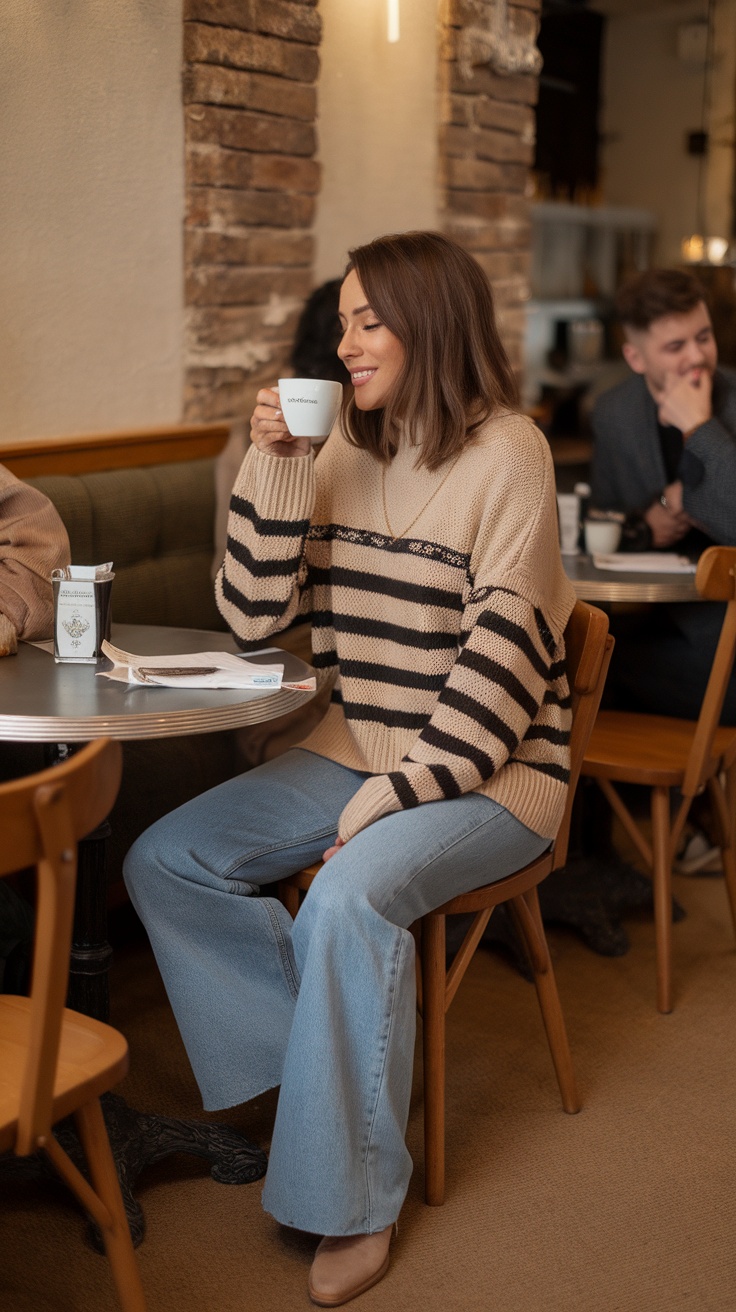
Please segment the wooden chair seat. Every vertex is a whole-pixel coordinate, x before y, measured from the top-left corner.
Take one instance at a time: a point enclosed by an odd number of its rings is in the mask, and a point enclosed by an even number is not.
[[[86,747],[56,767],[0,786],[0,877],[36,865],[36,899],[33,967],[30,998],[0,995],[0,1150],[23,1156],[42,1151],[100,1229],[123,1312],[145,1312],[145,1300],[99,1097],[126,1075],[129,1054],[124,1037],[111,1027],[66,1008],[76,877],[77,842],[107,818],[120,784],[122,756],[119,744],[104,738]],[[86,1179],[53,1134],[54,1123],[72,1114],[91,1178]]]
[[[608,619],[601,611],[577,601],[565,633],[566,658],[572,705],[570,785],[565,813],[551,850],[512,875],[458,896],[426,915],[411,928],[417,942],[417,1003],[423,1022],[425,1183],[425,1200],[432,1206],[445,1201],[445,1016],[471,961],[494,908],[506,903],[529,959],[564,1110],[570,1113],[578,1112],[580,1104],[565,1025],[539,907],[537,884],[566,861],[572,802],[586,744],[598,709],[613,645],[608,633]],[[302,898],[322,866],[318,863],[294,874],[279,884],[279,894],[287,910],[295,917]],[[448,970],[446,960],[446,915],[454,913],[473,912],[473,920]]]
[[[79,1099],[98,1097],[126,1075],[128,1067],[128,1047],[124,1036],[110,1026],[65,1008],[62,1013],[62,1030],[53,1086],[52,1122],[56,1122],[71,1114],[79,1104]],[[28,1038],[31,1021],[31,999],[12,995],[0,996],[0,1152],[12,1147],[19,1114],[22,1076],[28,1058]]]
[[[683,781],[692,749],[696,726],[694,722],[661,716],[604,710],[599,712],[586,752],[584,771],[588,776],[653,786],[678,787]],[[714,735],[710,752],[705,763],[708,773],[714,772],[729,749],[736,750],[736,729],[719,728]]]
[[[736,653],[736,547],[711,547],[702,554],[696,571],[696,587],[704,599],[726,603],[721,631],[698,720],[693,722],[657,715],[610,710],[600,713],[586,750],[582,773],[595,779],[630,838],[652,872],[657,960],[657,1007],[663,1014],[672,1010],[672,863],[693,799],[707,789],[711,799],[733,923],[736,932],[736,728],[718,727]],[[650,789],[651,842],[615,787],[617,783],[644,785]],[[672,815],[671,788],[678,788],[680,801]]]

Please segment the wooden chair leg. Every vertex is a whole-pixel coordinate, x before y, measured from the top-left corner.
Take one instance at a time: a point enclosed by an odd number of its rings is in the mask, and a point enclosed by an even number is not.
[[[75,1111],[75,1121],[85,1154],[94,1189],[109,1211],[112,1221],[111,1227],[101,1226],[102,1235],[123,1312],[146,1312],[146,1303],[114,1162],[99,1100],[95,1099]]]
[[[511,899],[507,905],[524,944],[532,967],[537,994],[564,1110],[571,1114],[578,1113],[581,1107],[567,1034],[540,910],[537,889],[533,887],[526,895]]]
[[[445,968],[446,939],[444,915],[430,915],[423,917],[421,939],[423,1022],[424,1117],[425,1174],[425,1200],[428,1205],[437,1206],[444,1202],[445,1184]]]
[[[716,809],[720,832],[720,844],[724,876],[734,930],[736,935],[736,765],[725,772],[725,778],[710,780],[710,793]]]
[[[672,955],[672,902],[671,879],[670,816],[670,803],[669,790],[665,787],[654,787],[651,794],[651,808],[653,863],[652,871],[653,883],[656,949],[657,992],[657,1009],[665,1014],[672,1011],[671,963]]]
[[[285,880],[278,883],[278,896],[290,916],[295,919],[299,910],[300,902],[300,896],[299,889]]]

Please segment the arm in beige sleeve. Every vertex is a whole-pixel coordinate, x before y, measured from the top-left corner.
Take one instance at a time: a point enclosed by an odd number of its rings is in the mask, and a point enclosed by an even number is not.
[[[37,490],[22,482],[0,464],[0,624],[7,638],[11,629],[17,638],[32,639],[51,637],[53,630],[53,605],[50,577],[52,569],[64,567],[70,562],[70,548],[66,530],[57,512],[49,500]]]

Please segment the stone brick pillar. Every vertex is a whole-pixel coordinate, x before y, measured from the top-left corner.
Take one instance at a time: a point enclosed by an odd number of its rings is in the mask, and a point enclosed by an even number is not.
[[[503,73],[495,71],[500,42],[505,42],[506,53],[533,66],[540,0],[531,0],[508,6],[508,26],[499,41],[499,0],[445,0],[441,8],[440,87],[440,166],[441,210],[444,229],[473,253],[492,280],[503,338],[516,370],[521,369],[525,302],[529,295],[531,226],[529,212],[529,167],[533,160],[535,132],[534,108],[538,90],[537,72]]]
[[[186,218],[186,368],[184,418],[193,421],[248,415],[258,386],[275,379],[285,364],[298,315],[310,287],[313,241],[310,230],[319,183],[319,166],[314,159],[321,22],[314,0],[184,0],[184,97],[187,197]]]

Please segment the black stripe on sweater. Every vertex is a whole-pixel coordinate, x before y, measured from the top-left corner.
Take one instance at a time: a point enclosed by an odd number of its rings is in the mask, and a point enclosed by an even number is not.
[[[392,728],[398,728],[420,730],[427,724],[428,713],[415,713],[364,703],[348,701],[343,696],[342,703],[346,718],[352,721],[370,722],[382,724]]]
[[[451,687],[446,687],[439,700],[440,705],[447,706],[462,713],[472,719],[500,740],[511,754],[519,744],[519,737],[495,712],[475,699]]]
[[[391,552],[398,555],[406,554],[436,561],[467,572],[470,561],[470,555],[431,541],[405,538],[394,540],[389,535],[339,524],[314,524],[309,528],[308,537],[314,541],[343,541],[354,545]]]
[[[570,771],[566,768],[553,763],[540,763],[527,760],[520,760],[517,758],[510,758],[513,762],[547,775],[564,784],[568,784],[570,779]]]
[[[439,729],[436,725],[428,723],[420,735],[420,739],[430,747],[434,747],[447,753],[470,761],[476,768],[482,779],[488,779],[494,772],[496,767],[494,762],[487,754],[466,741]]]
[[[466,647],[459,656],[457,664],[472,670],[499,686],[512,697],[532,720],[539,709],[535,700],[517,677],[509,670],[494,659]]]
[[[351,660],[343,660],[340,664],[340,672],[343,679],[351,678],[425,691],[440,692],[445,684],[446,674],[430,674],[367,661]],[[317,665],[316,656],[312,663]]]
[[[309,528],[309,519],[292,520],[261,518],[250,501],[234,494],[231,498],[230,505],[230,512],[237,514],[251,524],[259,535],[274,537],[304,537]]]
[[[427,650],[456,648],[456,635],[441,630],[426,632],[365,617],[346,614],[336,614],[330,610],[315,610],[311,613],[312,628],[334,628],[337,632],[350,633],[369,638],[390,640],[400,645]]]
[[[254,557],[246,545],[229,536],[227,540],[227,551],[238,563],[250,572],[252,576],[261,578],[285,576],[293,576],[298,569],[301,557],[299,553],[286,559],[262,560]]]
[[[251,601],[232,584],[223,572],[222,583],[222,591],[224,599],[233,605],[245,616],[249,618],[268,617],[278,618],[282,616],[288,607],[289,599],[284,601],[276,599],[257,601]]]
[[[538,632],[543,645],[551,659],[554,657],[556,649],[556,643],[543,614],[538,608],[534,608],[534,614]]]
[[[462,599],[457,591],[426,586],[395,579],[384,575],[332,565],[328,568],[311,567],[309,576],[311,584],[329,587],[344,587],[390,597],[420,605],[430,605],[452,610],[462,610]]]
[[[565,659],[555,662],[550,666],[549,673],[550,681],[555,681],[567,676],[567,672]]]
[[[402,809],[410,809],[419,805],[419,800],[406,776],[400,772],[389,772],[387,776],[393,787]]]
[[[563,709],[570,709],[572,705],[572,699],[570,694],[563,696],[559,695],[554,689],[550,689],[545,692],[543,699],[543,704],[548,705],[556,705]]]
[[[492,610],[486,610],[478,617],[475,628],[480,628],[501,637],[519,648],[539,675],[546,679],[550,677],[550,665],[542,659],[525,629],[518,624]]]
[[[455,798],[461,796],[461,790],[458,784],[449,768],[442,764],[429,764],[427,767],[433,776],[442,792],[445,799],[450,800]]]
[[[542,725],[531,725],[525,736],[525,741],[532,740],[543,740],[557,746],[565,747],[569,744],[570,734],[568,730],[564,730]]]

